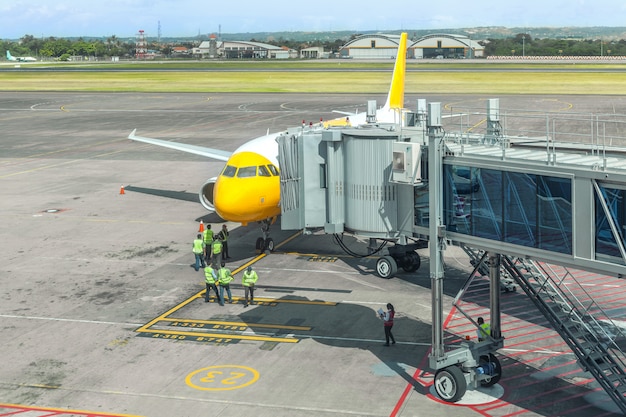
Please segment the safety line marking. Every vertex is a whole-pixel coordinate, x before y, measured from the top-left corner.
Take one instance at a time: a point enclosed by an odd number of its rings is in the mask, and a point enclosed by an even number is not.
[[[142,417],[137,415],[123,414],[109,413],[86,411],[81,410],[65,409],[30,406],[15,404],[0,403],[0,409],[5,408],[16,410],[8,413],[5,413],[0,410],[0,416],[9,416],[24,413],[31,411],[38,411],[47,412],[46,416],[57,416],[61,417],[65,416],[70,417],[77,417],[81,416],[88,417]]]
[[[179,322],[194,323],[214,325],[234,326],[237,327],[262,328],[281,329],[288,330],[309,331],[313,328],[309,326],[298,326],[282,325],[274,324],[258,323],[236,322],[209,320],[190,319],[169,317],[167,321]]]
[[[214,339],[225,339],[248,340],[271,342],[298,343],[300,339],[292,338],[284,338],[264,336],[234,334],[228,333],[212,333],[196,332],[174,331],[150,329],[146,329],[142,331],[142,333],[161,334],[175,336],[188,336],[196,338],[199,337],[204,337]],[[187,340],[179,338],[175,340]]]

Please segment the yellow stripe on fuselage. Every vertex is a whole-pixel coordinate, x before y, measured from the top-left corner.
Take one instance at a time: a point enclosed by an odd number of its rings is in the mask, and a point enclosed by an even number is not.
[[[216,213],[225,220],[241,223],[245,225],[250,222],[255,222],[278,216],[280,212],[280,176],[260,176],[258,174],[253,177],[228,177],[221,174],[216,181],[214,193],[214,202]],[[268,159],[256,153],[250,152],[242,152],[233,155],[226,164],[237,168],[255,166],[268,165],[272,164]]]

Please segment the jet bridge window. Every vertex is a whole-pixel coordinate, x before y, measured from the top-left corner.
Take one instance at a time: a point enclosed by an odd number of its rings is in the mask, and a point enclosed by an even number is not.
[[[251,166],[247,167],[240,167],[237,172],[237,177],[242,178],[251,177],[255,177],[256,175],[257,167],[255,166]]]
[[[595,241],[596,251],[598,255],[606,255],[614,257],[621,258],[620,246],[623,248],[626,243],[626,190],[599,184],[600,195],[595,194],[595,218],[596,232]],[[614,233],[611,223],[613,223],[616,233]]]
[[[465,167],[447,165],[443,168],[446,179],[444,183],[444,211],[449,229],[457,232],[499,241],[556,252],[572,254],[572,200],[570,179],[488,169],[475,170]]]
[[[235,167],[231,165],[226,165],[222,172],[222,175],[226,177],[234,177],[237,170],[236,167]]]

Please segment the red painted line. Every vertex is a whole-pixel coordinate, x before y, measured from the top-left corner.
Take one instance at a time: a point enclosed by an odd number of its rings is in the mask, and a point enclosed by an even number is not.
[[[136,415],[108,413],[102,413],[89,411],[66,409],[62,409],[46,407],[27,406],[23,405],[15,404],[0,403],[0,408],[7,408],[17,410],[14,412],[0,414],[0,416],[6,416],[15,415],[26,412],[33,411],[49,412],[49,414],[39,414],[40,417],[52,416],[83,417],[141,417]]]

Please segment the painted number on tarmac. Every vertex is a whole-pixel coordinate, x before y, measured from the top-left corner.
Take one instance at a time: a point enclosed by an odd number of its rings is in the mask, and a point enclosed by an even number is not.
[[[250,385],[256,382],[259,378],[259,373],[255,370],[249,367],[233,365],[223,365],[221,366],[212,366],[196,370],[188,375],[186,378],[187,385],[198,390],[209,391],[221,391],[239,389]]]

